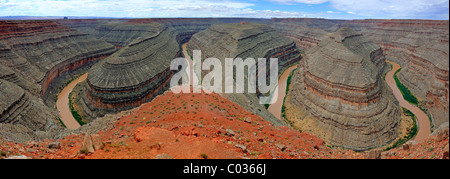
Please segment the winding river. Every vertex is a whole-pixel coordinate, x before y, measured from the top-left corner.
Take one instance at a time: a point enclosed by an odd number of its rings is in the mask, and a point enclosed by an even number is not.
[[[424,141],[430,134],[430,122],[428,117],[422,110],[406,101],[398,88],[394,79],[395,72],[400,69],[400,65],[390,61],[386,61],[393,66],[392,70],[387,73],[385,78],[387,83],[392,90],[396,98],[399,102],[400,106],[405,108],[412,112],[417,118],[418,132],[414,140],[418,142]],[[87,79],[88,74],[86,73],[73,81],[66,86],[58,96],[56,104],[59,114],[61,121],[65,124],[68,129],[76,129],[80,127],[80,125],[75,119],[72,114],[70,110],[69,103],[69,95],[75,86],[79,83]],[[282,108],[286,94],[287,80],[292,71],[297,68],[297,64],[287,69],[282,75],[279,79],[278,88],[278,100],[273,104],[269,106],[268,111],[272,113],[276,117],[281,120],[281,114]],[[185,56],[189,62],[191,67],[185,71],[195,78],[190,79],[198,83],[198,78],[192,71],[192,61],[189,56],[186,52],[186,47],[187,46],[183,45],[183,51]]]
[[[58,96],[56,104],[59,116],[61,120],[68,129],[77,129],[82,126],[80,126],[80,125],[73,116],[70,109],[69,104],[69,95],[77,84],[87,79],[88,73],[87,73],[83,75],[74,80],[65,87]]]
[[[392,70],[386,74],[386,81],[393,92],[396,98],[399,102],[400,106],[405,108],[412,112],[417,118],[418,130],[418,132],[414,139],[417,142],[421,142],[427,139],[431,133],[430,128],[430,122],[428,117],[421,109],[416,106],[411,104],[403,98],[403,96],[400,91],[396,84],[394,77],[395,73],[399,68],[400,70],[400,65],[394,62],[388,61],[387,62],[391,64],[392,64]]]
[[[407,109],[413,113],[417,118],[418,130],[417,134],[413,140],[417,142],[421,142],[427,139],[431,133],[430,128],[430,122],[428,117],[421,109],[416,106],[411,104],[404,99],[403,96],[398,88],[394,79],[395,72],[400,69],[400,65],[394,62],[388,61],[387,62],[393,65],[393,69],[386,74],[386,81],[389,86],[392,90],[396,99],[399,101],[399,105]],[[293,70],[297,68],[297,66],[291,67],[283,73],[279,80],[279,84],[278,89],[281,93],[278,93],[278,100],[274,104],[270,105],[268,109],[273,115],[279,119],[281,119],[281,113],[284,100],[286,93],[286,86],[287,80],[290,74]]]
[[[282,76],[279,78],[278,87],[275,91],[275,94],[279,94],[278,95],[277,101],[269,106],[268,111],[274,115],[277,118],[281,120],[282,120],[281,111],[282,111],[282,107],[284,103],[284,99],[286,95],[287,81],[288,78],[292,71],[296,69],[298,65],[294,65],[283,72]]]

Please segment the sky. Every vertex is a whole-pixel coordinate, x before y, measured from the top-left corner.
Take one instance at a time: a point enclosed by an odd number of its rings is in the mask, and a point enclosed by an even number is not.
[[[258,18],[316,18],[339,19],[422,19],[445,20],[449,20],[449,0],[0,0],[0,17],[5,16],[71,16],[94,17],[140,18],[177,17],[235,17]]]

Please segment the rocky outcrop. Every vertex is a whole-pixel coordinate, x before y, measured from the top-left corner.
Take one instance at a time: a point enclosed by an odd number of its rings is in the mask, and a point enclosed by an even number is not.
[[[9,140],[30,140],[33,132],[40,131],[45,131],[50,129],[56,127],[57,121],[55,114],[47,107],[43,103],[43,101],[37,98],[13,83],[0,79],[0,138],[5,138]],[[25,137],[20,137],[22,135]]]
[[[410,89],[413,94],[420,99],[422,104],[428,109],[432,116],[433,122],[435,127],[438,127],[442,124],[449,121],[448,117],[449,115],[449,45],[448,41],[435,41],[423,45],[412,52],[407,60],[409,61],[408,65],[399,72],[398,76],[399,80]]]
[[[354,150],[366,150],[383,146],[388,144],[396,138],[400,119],[400,111],[395,99],[382,78],[386,65],[383,53],[379,46],[349,28],[343,28],[338,31],[327,36],[315,47],[307,51],[305,58],[301,61],[298,69],[294,75],[286,103],[288,120],[293,122],[294,126],[314,134],[325,140],[328,144]]]
[[[100,109],[106,111],[116,112],[126,108],[135,107],[154,98],[158,94],[168,87],[168,81],[175,71],[171,71],[169,67],[172,60],[181,55],[179,45],[176,40],[173,29],[161,24],[155,23],[146,26],[148,32],[154,32],[147,37],[135,39],[133,42],[116,53],[97,64],[90,69],[86,87],[86,94],[88,106]]]
[[[301,57],[294,41],[281,35],[274,29],[267,25],[251,23],[242,23],[238,24],[216,24],[205,30],[198,33],[193,36],[187,45],[188,53],[192,54],[192,50],[201,50],[202,54],[202,59],[213,57],[223,61],[227,58],[241,58],[245,60],[247,58],[252,58],[256,59],[261,58],[278,58],[279,62],[279,75],[291,65],[299,61]],[[285,125],[285,123],[277,119],[260,105],[256,94],[243,93],[245,94],[226,94],[227,98],[249,110],[263,117],[267,120],[277,125]],[[247,73],[244,77],[247,78]]]

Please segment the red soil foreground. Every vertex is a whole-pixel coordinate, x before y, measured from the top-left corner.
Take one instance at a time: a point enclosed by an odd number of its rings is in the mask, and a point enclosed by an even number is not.
[[[0,151],[9,151],[7,155],[12,154],[25,155],[32,158],[147,158],[153,159],[159,154],[167,154],[176,159],[200,159],[205,157],[210,159],[259,158],[269,159],[276,158],[362,158],[363,154],[337,149],[331,149],[325,146],[323,141],[310,134],[302,133],[287,127],[276,127],[256,115],[246,111],[239,106],[216,94],[175,94],[168,92],[145,104],[138,110],[130,115],[118,119],[113,129],[98,134],[105,145],[102,149],[86,155],[80,152],[85,134],[72,135],[58,141],[60,149],[49,149],[47,145],[53,141],[33,142],[28,142],[24,144],[20,144],[5,142],[0,142]]]
[[[276,127],[258,116],[247,111],[217,94],[175,94],[167,91],[164,95],[160,95],[151,102],[143,105],[130,115],[117,119],[113,129],[98,133],[98,138],[104,143],[104,147],[92,153],[81,152],[85,134],[76,134],[68,136],[56,142],[48,140],[40,142],[13,143],[0,140],[0,150],[2,154],[1,158],[17,155],[24,155],[30,158],[45,158],[56,159],[63,158],[76,159],[143,158],[152,159],[161,154],[177,159],[233,159],[247,158],[270,159],[274,158],[281,159],[292,158],[296,159],[321,158],[341,159],[346,158],[365,158],[365,154],[351,151],[332,148],[327,147],[322,140],[310,134],[297,131],[288,127]],[[444,145],[448,145],[448,138],[442,141],[431,139],[423,143],[413,146],[409,150],[399,149],[390,150],[389,156],[382,155],[386,158],[442,158]],[[58,143],[57,147],[48,147],[52,143]]]

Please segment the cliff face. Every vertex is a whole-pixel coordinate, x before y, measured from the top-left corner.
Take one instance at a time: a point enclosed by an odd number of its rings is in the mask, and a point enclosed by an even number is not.
[[[448,56],[449,32],[449,21],[421,20],[360,20],[342,21],[319,19],[273,19],[271,25],[284,35],[294,39],[301,50],[306,50],[317,45],[326,32],[324,31],[333,32],[342,27],[350,27],[362,34],[368,39],[374,42],[381,47],[387,59],[399,63],[404,70],[398,75],[400,79],[422,102],[424,107],[431,113],[436,128],[443,123],[448,122],[448,90]]]
[[[431,113],[435,129],[440,125],[449,121],[448,118],[449,113],[448,106],[448,86],[449,80],[448,73],[449,21],[413,20],[378,20],[368,23],[373,25],[367,28],[361,28],[361,32],[366,36],[381,46],[386,53],[386,57],[393,61],[400,63],[403,69],[399,74],[400,81],[406,85],[421,102],[426,109]]]
[[[179,45],[176,40],[173,29],[160,24],[154,23],[147,26],[147,32],[154,32],[147,37],[134,39],[134,41],[116,53],[97,64],[90,69],[86,89],[86,95],[90,103],[96,108],[108,111],[118,111],[125,108],[135,107],[154,98],[159,93],[166,88],[170,78],[174,72],[169,70],[171,60],[181,55]]]
[[[116,51],[114,46],[101,40],[96,39],[89,35],[59,24],[53,21],[41,20],[34,21],[0,21],[0,76],[1,86],[0,93],[1,99],[0,136],[9,140],[20,141],[34,139],[41,139],[48,135],[46,132],[50,130],[60,130],[59,123],[56,114],[52,109],[45,105],[41,98],[47,100],[49,95],[56,95],[57,89],[65,84],[65,81],[59,80],[61,76],[71,73],[75,70],[86,66],[111,54]],[[55,101],[53,98],[48,101]]]
[[[302,130],[310,132],[325,140],[329,144],[355,150],[365,150],[380,147],[388,144],[396,138],[400,119],[400,111],[395,99],[382,78],[385,67],[385,61],[383,53],[380,47],[349,28],[343,28],[338,31],[327,36],[315,47],[306,52],[306,57],[300,63],[298,70],[293,77],[291,86],[286,103],[288,120],[292,121],[294,125]]]
[[[257,24],[215,24],[209,28],[194,35],[187,45],[190,50],[187,52],[192,53],[192,51],[197,49],[202,51],[202,59],[213,57],[223,60],[226,58],[237,58],[239,57],[243,59],[250,58],[258,59],[259,58],[279,58],[279,71],[282,71],[290,65],[300,60],[300,54],[293,40],[287,38],[282,36],[274,29],[267,25]]]
[[[290,38],[294,40],[300,50],[304,52],[306,51],[312,47],[316,46],[320,41],[322,37],[328,34],[325,30],[318,28],[312,28],[296,23],[289,23],[285,22],[287,23],[276,23],[270,24],[271,26],[285,36]]]
[[[117,47],[124,47],[131,43],[134,40],[140,37],[144,38],[149,37],[156,33],[158,29],[153,28],[148,24],[127,24],[129,25],[123,24],[104,24],[96,27],[95,28],[94,36],[107,42],[113,44]]]
[[[108,55],[112,54],[115,50],[113,46],[103,41],[95,39],[88,35],[65,26],[60,25],[52,21],[0,21],[0,41],[7,46],[6,54],[8,58],[2,59],[3,63],[20,73],[26,74],[30,76],[34,82],[41,85],[41,94],[44,95],[47,91],[47,89],[52,81],[64,73],[69,72],[88,63],[101,59]]]
[[[226,58],[241,58],[244,60],[247,58],[259,59],[257,58],[278,58],[279,62],[279,75],[291,65],[299,61],[301,57],[294,41],[281,35],[274,29],[267,25],[247,23],[241,23],[239,24],[217,24],[213,25],[207,29],[198,33],[193,36],[187,45],[188,53],[192,53],[192,50],[201,50],[202,54],[202,59],[206,59],[212,57],[219,59],[223,62]],[[285,125],[284,121],[281,121],[277,119],[259,104],[258,96],[255,94],[243,93],[245,94],[225,94],[226,98],[231,100],[237,103],[246,109],[263,117],[267,120],[277,125]],[[247,78],[247,73],[244,77]]]
[[[448,21],[438,21],[416,20],[364,20],[360,21],[349,21],[344,24],[343,25],[358,29],[369,39],[373,41],[382,47],[386,54],[386,56],[396,62],[399,62],[403,67],[409,63],[409,55],[415,51],[415,49],[427,43],[434,41],[447,39],[447,44],[449,36]]]
[[[18,86],[5,80],[0,79],[0,138],[17,141],[30,140],[35,139],[36,133],[49,130],[51,128],[55,128],[57,123],[55,114],[46,106],[43,103],[43,101],[32,95]]]
[[[449,46],[448,41],[436,41],[422,45],[409,55],[408,64],[405,68],[402,69],[398,76],[400,81],[404,84],[411,90],[413,94],[417,96],[432,115],[434,126],[437,127],[446,122],[448,123],[449,109]]]

